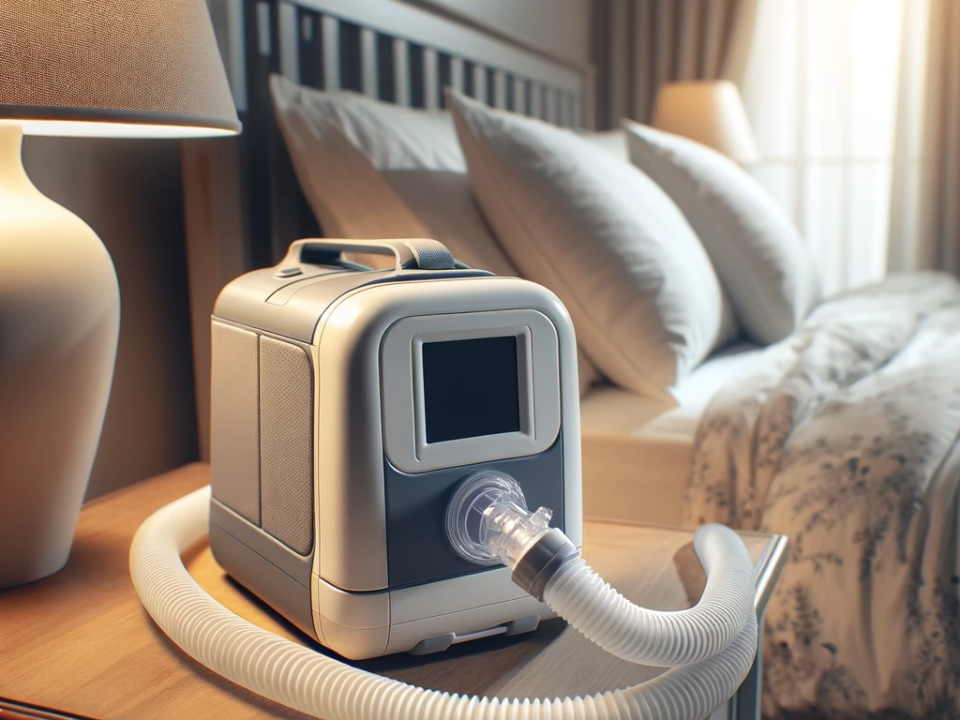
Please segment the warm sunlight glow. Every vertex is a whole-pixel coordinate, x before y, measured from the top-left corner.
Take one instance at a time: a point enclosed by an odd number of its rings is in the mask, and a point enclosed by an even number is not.
[[[17,119],[25,135],[79,137],[142,138],[191,138],[236,135],[235,131],[211,127],[86,121],[39,120]]]
[[[816,259],[827,294],[881,278],[886,270],[893,166],[896,149],[900,68],[910,60],[902,56],[901,40],[908,0],[772,0],[760,4],[756,42],[741,90],[764,161],[753,170],[758,179],[778,199],[800,229]]]

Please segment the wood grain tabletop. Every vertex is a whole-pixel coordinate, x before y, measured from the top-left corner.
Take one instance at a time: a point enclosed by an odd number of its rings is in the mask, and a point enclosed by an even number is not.
[[[128,574],[128,555],[131,539],[142,521],[157,508],[209,482],[209,466],[196,463],[89,502],[82,512],[70,561],[62,572],[31,585],[0,592],[0,699],[0,718],[80,716],[102,720],[165,718],[301,718],[300,714],[253,695],[214,674],[184,655],[153,623],[140,604]],[[614,659],[560,620],[550,620],[528,635],[490,638],[456,645],[442,654],[427,656],[396,655],[352,664],[403,681],[450,692],[525,697],[550,697],[594,693],[640,682],[662,671]],[[633,601],[655,609],[678,609],[691,606],[701,594],[705,577],[693,552],[689,530],[585,522],[583,556],[608,581]],[[228,608],[260,626],[327,653],[223,573],[204,542],[184,553],[184,562],[199,584]],[[779,537],[745,532],[742,536],[758,568],[758,597],[762,605],[780,569]],[[33,714],[22,704],[67,715]]]

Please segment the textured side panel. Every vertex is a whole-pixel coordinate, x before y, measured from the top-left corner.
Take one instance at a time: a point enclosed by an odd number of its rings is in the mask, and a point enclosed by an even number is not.
[[[302,555],[308,554],[313,544],[313,381],[310,361],[306,353],[298,346],[262,336],[260,344],[260,456],[263,530]]]
[[[211,433],[212,494],[217,500],[255,524],[260,525],[260,488],[258,368],[258,338],[256,334],[214,321],[212,328]]]

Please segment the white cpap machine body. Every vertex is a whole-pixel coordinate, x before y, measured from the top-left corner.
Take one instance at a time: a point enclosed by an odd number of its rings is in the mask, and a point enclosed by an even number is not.
[[[217,561],[228,573],[313,638],[346,658],[361,659],[399,652],[430,653],[469,639],[530,631],[554,613],[511,581],[511,570],[502,566],[482,567],[462,559],[448,544],[443,520],[447,502],[461,480],[480,470],[500,470],[518,480],[529,505],[553,508],[553,521],[579,547],[582,543],[579,408],[575,334],[565,308],[551,292],[536,284],[461,267],[435,240],[362,241],[298,240],[278,267],[251,272],[229,283],[219,296],[212,319],[212,388],[210,544]],[[340,259],[343,251],[378,252],[397,256],[395,269],[369,272]]]

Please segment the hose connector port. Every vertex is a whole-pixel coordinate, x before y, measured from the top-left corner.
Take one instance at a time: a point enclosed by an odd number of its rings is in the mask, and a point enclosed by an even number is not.
[[[476,564],[487,566],[501,564],[513,568],[529,547],[549,529],[552,511],[542,507],[532,513],[528,510],[521,487],[515,479],[505,473],[494,471],[481,471],[464,479],[456,489],[447,507],[446,516],[447,537],[454,550],[462,557]]]

